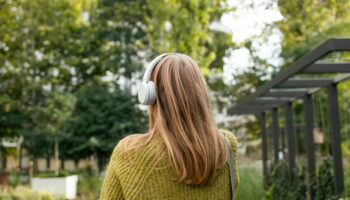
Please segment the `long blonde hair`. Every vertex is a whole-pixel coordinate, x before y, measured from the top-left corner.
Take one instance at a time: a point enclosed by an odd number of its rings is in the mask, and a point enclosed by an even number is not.
[[[207,92],[207,86],[200,72],[198,65],[188,56],[181,54],[170,54],[162,59],[157,65],[153,71],[150,79],[154,82],[157,96],[156,103],[149,106],[149,133],[139,138],[139,142],[146,141],[150,141],[154,136],[159,135],[163,140],[167,150],[172,167],[177,176],[177,181],[189,184],[200,184],[209,182],[214,177],[218,174],[219,170],[223,167],[226,161],[226,148],[224,138],[219,132],[218,128],[215,123],[211,112],[211,108]]]

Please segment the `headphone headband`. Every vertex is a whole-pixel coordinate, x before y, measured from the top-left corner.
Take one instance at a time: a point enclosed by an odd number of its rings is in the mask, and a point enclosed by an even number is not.
[[[148,82],[150,78],[151,74],[151,73],[156,65],[163,59],[161,58],[167,57],[165,56],[169,55],[173,53],[166,53],[162,54],[153,59],[148,65],[144,74],[143,79],[144,82]]]
[[[175,54],[173,53],[164,53],[166,54],[162,54],[153,59],[148,65],[145,71],[143,78],[143,80],[139,87],[138,94],[138,98],[140,102],[141,103],[145,105],[149,105],[153,104],[156,100],[156,94],[154,82],[149,80],[151,75],[152,71],[159,62],[165,57],[170,54]]]

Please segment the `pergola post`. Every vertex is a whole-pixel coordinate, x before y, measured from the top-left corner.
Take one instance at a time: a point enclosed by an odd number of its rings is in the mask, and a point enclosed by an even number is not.
[[[305,125],[306,143],[306,147],[308,162],[309,182],[310,195],[311,199],[314,199],[315,195],[316,176],[315,169],[315,149],[314,144],[313,127],[314,129],[313,108],[312,98],[311,94],[307,94],[304,98],[304,105]]]
[[[267,140],[266,122],[266,116],[265,112],[262,112],[260,116],[260,125],[261,129],[262,145],[262,152],[263,168],[263,172],[264,178],[266,178],[268,173],[268,168],[267,163],[268,157]]]
[[[279,159],[279,133],[278,116],[278,107],[277,109],[276,107],[272,109],[272,130],[274,146],[274,159],[275,163],[278,163]]]
[[[283,156],[284,161],[286,156],[284,155],[286,154],[285,149],[286,149],[285,138],[286,133],[285,132],[285,127],[280,127],[280,133],[281,147],[281,151],[283,155]]]
[[[288,102],[285,106],[285,128],[288,140],[288,159],[290,171],[291,175],[294,168],[295,168],[295,162],[296,148],[295,143],[296,145],[295,136],[295,130],[294,126],[293,117],[292,102]]]
[[[339,111],[339,106],[338,99],[337,84],[331,84],[328,88],[328,95],[329,111],[330,127],[331,141],[332,147],[333,165],[334,175],[335,191],[337,195],[341,195],[344,189],[343,166],[342,162],[341,139],[340,134]]]

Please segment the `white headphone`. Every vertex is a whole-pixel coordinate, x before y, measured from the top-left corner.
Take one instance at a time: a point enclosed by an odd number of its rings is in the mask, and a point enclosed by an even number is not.
[[[138,92],[138,99],[141,104],[147,105],[151,105],[155,103],[156,99],[156,93],[155,86],[154,82],[149,80],[151,75],[152,71],[155,67],[163,58],[172,53],[166,53],[158,56],[151,61],[147,67],[144,74],[142,82],[139,87]]]

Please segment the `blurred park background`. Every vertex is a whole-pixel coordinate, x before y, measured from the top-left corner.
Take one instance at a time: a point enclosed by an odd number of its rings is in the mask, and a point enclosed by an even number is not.
[[[278,174],[272,174],[270,181],[278,184],[262,183],[261,146],[259,125],[255,116],[228,116],[227,109],[270,79],[277,73],[330,37],[339,36],[350,36],[350,0],[137,0],[0,0],[0,183],[1,187],[0,200],[24,199],[43,200],[58,199],[49,192],[42,193],[31,190],[31,180],[40,177],[64,177],[78,174],[77,200],[93,200],[98,199],[105,168],[114,146],[126,135],[147,131],[147,110],[136,102],[136,88],[141,79],[145,64],[158,54],[166,52],[178,52],[190,55],[199,65],[208,83],[215,118],[220,127],[234,132],[238,138],[240,183],[236,199],[270,199],[274,188],[283,186]],[[350,196],[350,81],[344,81],[339,86],[342,147],[345,172],[345,193]],[[314,96],[316,126],[322,131],[326,142],[329,137],[329,124],[327,114],[326,92],[322,90]],[[321,174],[332,167],[322,162],[330,150],[329,142],[318,143],[318,169]],[[304,134],[298,134],[298,162],[302,168],[305,164]],[[302,122],[301,105],[297,105],[295,116],[297,122]],[[305,184],[302,171],[300,177],[299,193],[305,193]],[[329,176],[318,176],[327,182],[333,174],[323,173]],[[263,184],[271,186],[263,189]],[[283,162],[279,169],[283,169]],[[350,56],[345,58],[350,61]]]

